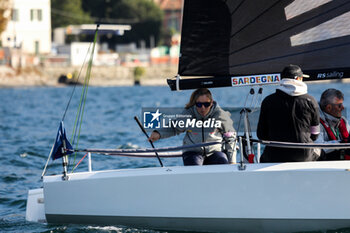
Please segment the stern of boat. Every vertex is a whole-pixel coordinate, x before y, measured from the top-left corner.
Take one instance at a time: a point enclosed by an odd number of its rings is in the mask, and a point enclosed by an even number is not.
[[[28,191],[28,195],[26,209],[26,221],[37,222],[46,222],[45,211],[44,198],[43,189],[41,188],[39,189],[33,189]]]

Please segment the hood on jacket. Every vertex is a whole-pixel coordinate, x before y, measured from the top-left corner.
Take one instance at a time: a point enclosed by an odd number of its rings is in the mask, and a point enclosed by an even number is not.
[[[302,95],[307,94],[307,85],[301,81],[293,79],[282,79],[280,82],[281,87],[276,88],[291,96],[298,96]]]

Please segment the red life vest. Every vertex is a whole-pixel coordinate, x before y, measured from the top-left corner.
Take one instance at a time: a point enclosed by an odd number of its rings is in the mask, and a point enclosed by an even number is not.
[[[349,140],[349,133],[347,130],[345,119],[341,118],[340,122],[338,126],[338,127],[340,134],[342,142],[347,143]],[[320,120],[321,124],[322,124],[326,131],[329,138],[329,139],[334,140],[338,140],[336,136],[330,127],[327,125],[325,123],[321,118]],[[350,160],[350,155],[345,155],[344,159],[346,160]]]

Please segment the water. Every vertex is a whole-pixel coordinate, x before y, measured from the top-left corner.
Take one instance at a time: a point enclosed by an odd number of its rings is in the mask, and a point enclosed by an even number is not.
[[[34,88],[0,89],[0,212],[0,232],[158,232],[146,229],[137,229],[118,226],[59,225],[31,223],[25,221],[27,190],[40,187],[40,176],[53,142],[69,96],[73,87],[66,88]],[[172,92],[165,87],[90,87],[85,108],[84,120],[79,141],[79,148],[113,148],[150,147],[144,136],[133,119],[135,115],[141,118],[141,107],[182,107],[187,102],[192,91]],[[93,156],[93,170],[128,168],[159,166],[158,161],[153,159],[101,156]],[[218,88],[212,90],[215,99],[224,107],[241,107],[250,88]],[[350,95],[350,84],[335,83],[326,85],[314,84],[309,86],[309,93],[318,100],[323,90],[332,87],[340,89],[345,95],[345,107],[350,107],[350,101],[346,101]],[[70,139],[81,89],[78,88],[66,116],[65,123],[68,137]],[[175,145],[181,145],[182,135],[154,143],[156,147]],[[62,174],[61,161],[49,162],[49,168],[47,174]],[[166,166],[182,165],[181,159],[177,158],[162,159]],[[75,171],[87,171],[87,165],[84,160]],[[275,87],[267,87],[264,91],[264,97],[273,91]],[[350,232],[349,228],[337,232]],[[83,156],[77,155],[76,162]]]

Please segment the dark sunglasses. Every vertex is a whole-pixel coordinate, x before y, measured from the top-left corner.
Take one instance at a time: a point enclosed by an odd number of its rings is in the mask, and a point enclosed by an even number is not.
[[[203,105],[206,109],[207,108],[211,105],[211,102],[196,102],[196,106],[199,108],[201,108]]]
[[[338,106],[336,107],[341,108],[343,107],[343,103],[337,104],[330,103],[334,106]]]

